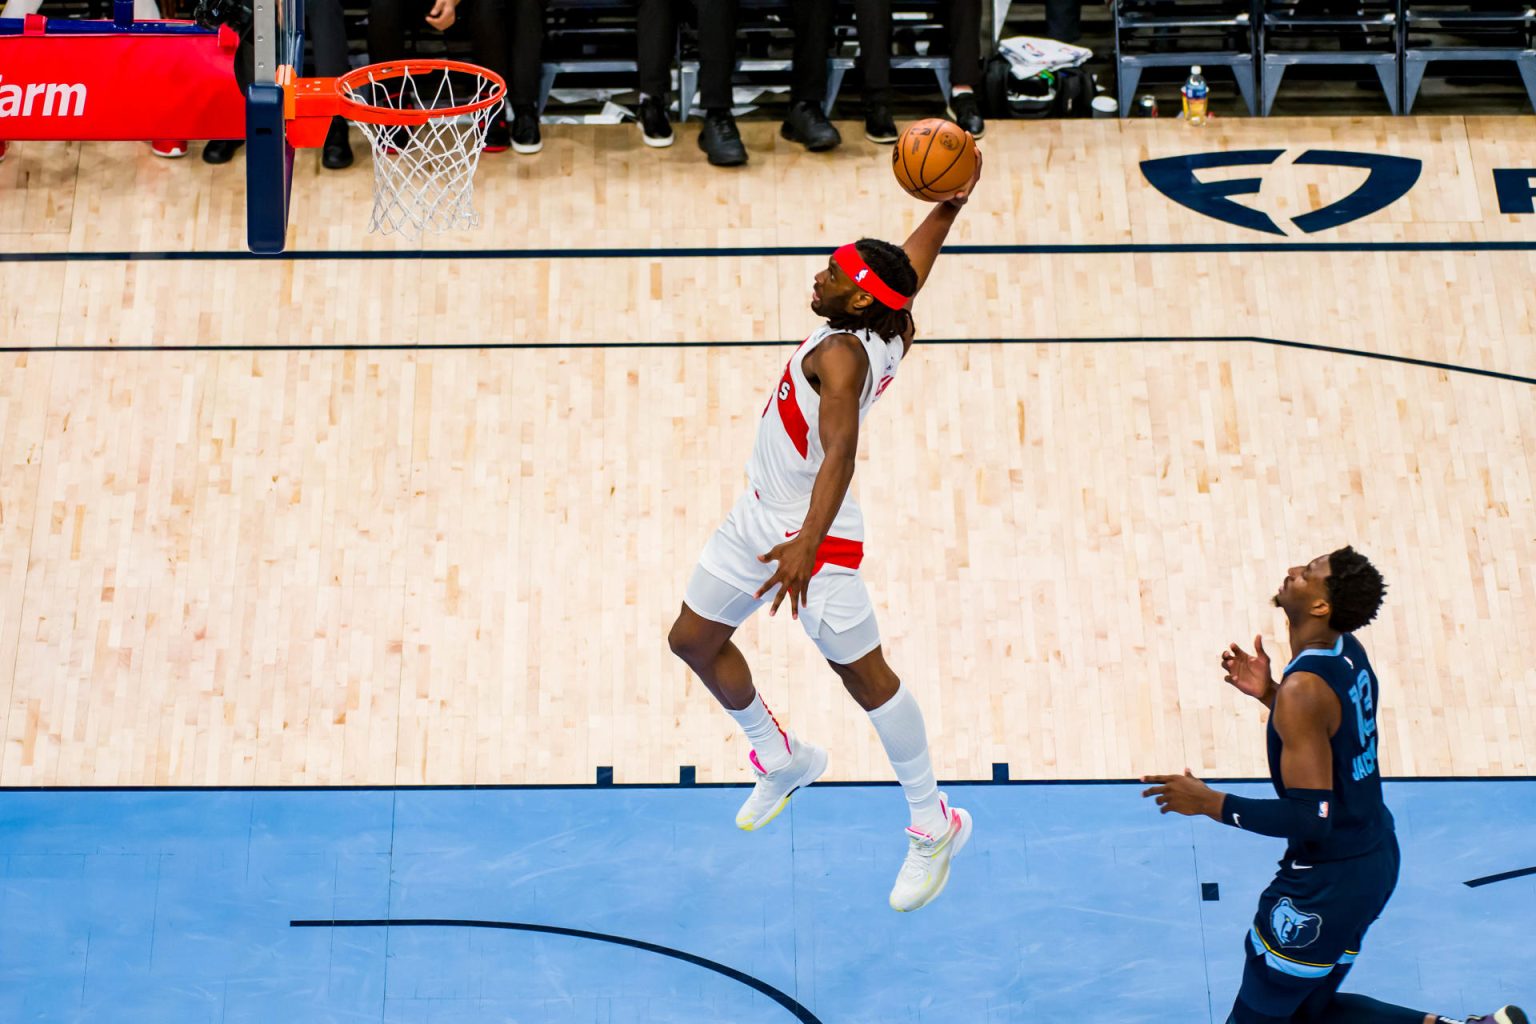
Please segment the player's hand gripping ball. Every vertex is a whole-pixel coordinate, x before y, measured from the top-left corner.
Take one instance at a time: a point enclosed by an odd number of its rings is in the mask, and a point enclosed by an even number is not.
[[[971,134],[950,121],[934,118],[915,122],[905,129],[893,151],[893,170],[900,186],[915,198],[930,202],[944,202],[966,187],[975,173],[978,158],[974,139]]]

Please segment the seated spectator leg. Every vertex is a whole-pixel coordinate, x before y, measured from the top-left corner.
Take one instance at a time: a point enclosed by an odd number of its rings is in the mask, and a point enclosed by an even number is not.
[[[457,9],[466,20],[469,32],[473,39],[472,61],[506,78],[510,76],[509,33],[507,23],[506,0],[465,0]],[[498,108],[490,112],[492,122],[488,125],[484,149],[489,153],[503,152],[511,145],[505,109]]]
[[[312,42],[316,75],[322,77],[338,77],[349,69],[347,38],[343,17],[341,0],[307,0],[305,7],[306,30]],[[322,149],[322,164],[329,169],[340,169],[351,165],[353,159],[346,120],[338,116],[333,118]]]
[[[730,110],[733,105],[732,81],[736,62],[736,32],[738,13],[738,0],[697,0],[699,27],[700,73],[700,102],[706,110]]]
[[[677,44],[674,0],[639,0],[637,7],[637,56],[638,84],[642,99],[647,96],[665,98],[670,90],[670,71]]]
[[[812,102],[819,108],[824,99],[827,86],[827,63],[833,35],[833,4],[828,0],[792,0],[791,6],[794,37],[791,97],[792,102]]]
[[[645,145],[653,147],[668,147],[675,139],[669,122],[667,98],[671,88],[671,66],[677,43],[674,0],[639,0],[637,7],[637,68],[639,84],[639,98],[637,117]]]
[[[508,0],[510,7],[511,51],[510,74],[508,79],[509,101],[513,111],[512,140],[514,151],[525,154],[537,152],[543,147],[538,117],[540,104],[544,97],[540,95],[542,45],[544,36],[545,0]]]
[[[422,6],[420,0],[370,0],[367,24],[367,36],[368,58],[370,63],[380,63],[399,60],[407,56],[405,38],[407,17]]]
[[[748,157],[732,115],[733,97],[732,81],[736,62],[736,36],[737,0],[697,0],[699,24],[700,72],[699,77],[700,102],[706,113],[698,142],[712,165],[725,167],[738,166],[747,162]]]
[[[828,84],[828,59],[833,36],[834,4],[829,0],[791,0],[791,16],[794,34],[790,110],[781,130],[782,137],[802,144],[812,151],[830,150],[841,143],[841,134],[827,119],[823,108]]]
[[[1081,38],[1081,14],[1082,0],[1046,0],[1046,37],[1062,42],[1075,42]]]
[[[859,46],[859,61],[864,77],[863,99],[866,115],[872,113],[876,107],[889,107],[891,100],[890,82],[892,37],[892,0],[855,0],[854,4]]]
[[[972,90],[980,85],[982,72],[981,55],[981,32],[982,0],[951,0],[949,8],[950,76],[952,88],[964,87]]]
[[[981,81],[981,28],[982,0],[951,0],[948,11],[951,95],[947,99],[949,115],[976,138],[984,136],[985,128],[975,90]]]

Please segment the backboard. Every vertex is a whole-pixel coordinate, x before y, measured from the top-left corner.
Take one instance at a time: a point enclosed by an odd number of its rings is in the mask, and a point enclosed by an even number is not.
[[[289,67],[302,73],[303,51],[303,0],[253,0],[252,41],[254,64],[252,79],[246,90],[247,232],[248,247],[255,253],[275,253],[283,251],[287,230],[294,152],[285,133],[285,92],[277,82],[282,68]]]

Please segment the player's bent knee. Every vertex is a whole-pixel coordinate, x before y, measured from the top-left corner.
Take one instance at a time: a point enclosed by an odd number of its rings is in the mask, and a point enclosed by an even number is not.
[[[701,659],[707,654],[708,639],[701,632],[685,621],[681,615],[673,625],[668,635],[668,645],[672,653],[683,661],[692,663]]]
[[[728,641],[734,629],[704,618],[685,605],[669,631],[668,645],[673,654],[691,666],[712,663]]]

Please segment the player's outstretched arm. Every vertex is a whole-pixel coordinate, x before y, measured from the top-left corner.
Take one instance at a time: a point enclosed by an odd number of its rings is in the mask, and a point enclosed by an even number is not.
[[[917,275],[919,292],[925,284],[950,229],[980,178],[982,167],[982,154],[978,147],[976,168],[970,183],[948,201],[936,204],[924,220],[904,243],[903,247]]]
[[[1275,727],[1283,742],[1281,773],[1286,797],[1279,799],[1250,799],[1212,789],[1186,769],[1183,776],[1144,776],[1142,782],[1154,784],[1141,795],[1156,798],[1161,814],[1204,815],[1240,829],[1293,840],[1316,840],[1326,836],[1332,827],[1328,809],[1332,798],[1332,757],[1329,739],[1338,726],[1340,710],[1337,698],[1320,677],[1310,673],[1294,673],[1274,699]]]

